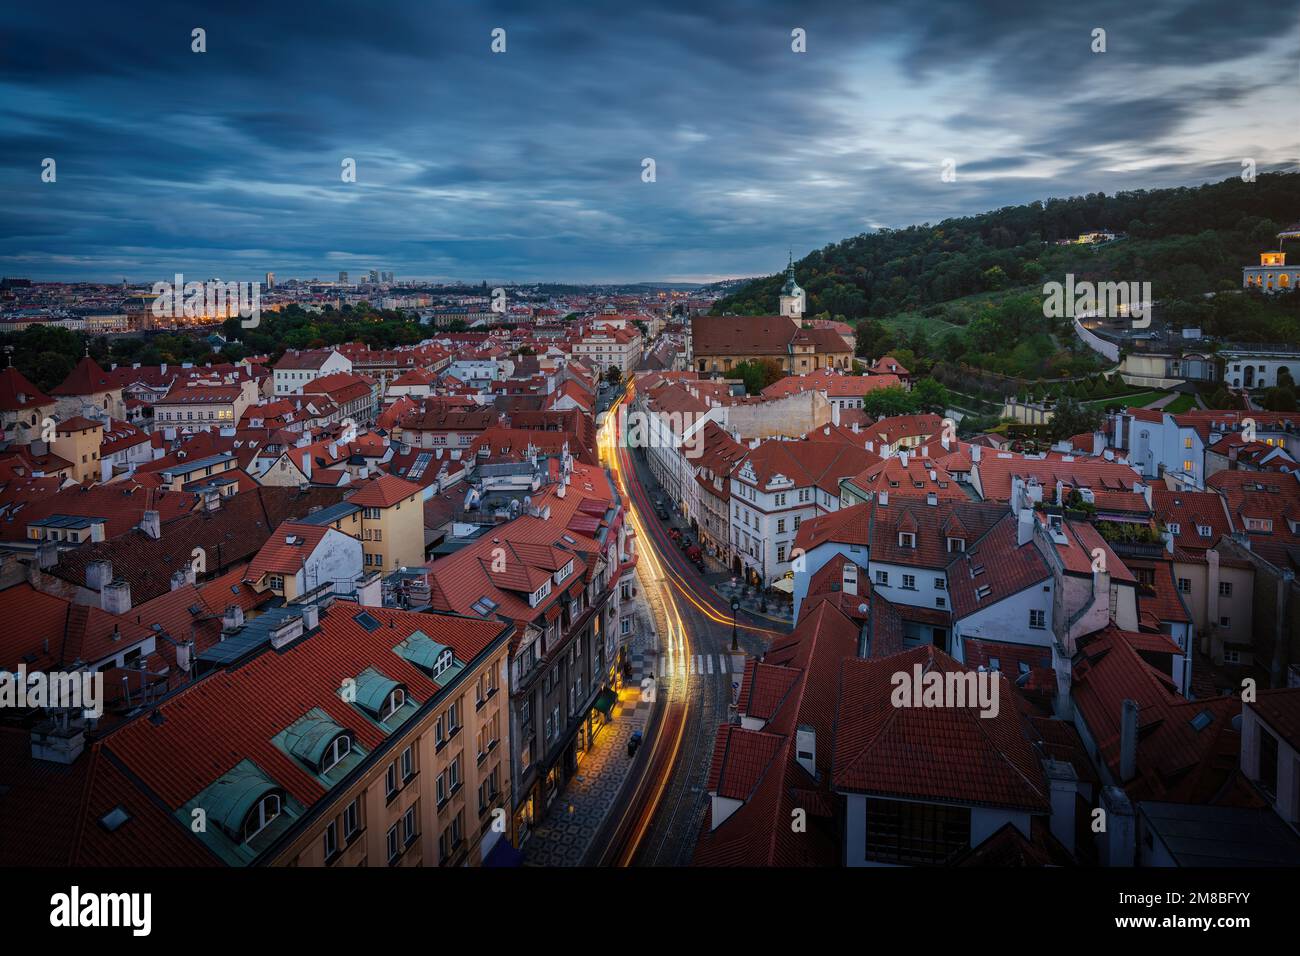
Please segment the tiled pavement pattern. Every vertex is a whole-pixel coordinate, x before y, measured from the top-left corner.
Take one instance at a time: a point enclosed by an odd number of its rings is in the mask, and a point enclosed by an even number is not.
[[[606,817],[617,802],[632,765],[627,753],[627,743],[634,729],[645,730],[654,703],[641,700],[641,677],[654,672],[656,656],[653,650],[642,650],[631,655],[631,678],[625,682],[617,703],[612,710],[613,720],[600,730],[593,745],[583,757],[575,775],[555,801],[546,817],[523,847],[524,866],[580,866]],[[653,635],[647,635],[644,643],[653,645]]]

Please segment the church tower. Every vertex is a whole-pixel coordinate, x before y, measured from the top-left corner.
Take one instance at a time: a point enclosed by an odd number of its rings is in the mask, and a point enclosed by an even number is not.
[[[805,291],[796,283],[793,261],[791,252],[788,268],[787,279],[781,291],[780,300],[780,314],[795,320],[799,325],[803,325],[802,317],[805,310]]]

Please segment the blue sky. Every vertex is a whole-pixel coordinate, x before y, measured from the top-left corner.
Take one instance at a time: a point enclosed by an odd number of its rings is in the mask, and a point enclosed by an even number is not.
[[[1060,2],[695,2],[549,4],[468,0],[294,5],[265,1],[219,5],[70,3],[11,5],[0,28],[0,273],[54,279],[152,280],[181,272],[204,277],[321,276],[380,268],[404,277],[501,281],[698,281],[779,271],[790,247],[796,254],[883,226],[898,227],[1052,196],[1198,183],[1240,174],[1242,157],[1254,157],[1261,171],[1300,164],[1300,5],[1186,0]],[[342,159],[356,159],[357,183],[341,182]],[[190,51],[194,27],[206,29],[207,53]],[[506,53],[491,53],[491,30],[506,30]],[[807,53],[791,52],[792,29],[806,30]],[[1095,27],[1107,30],[1104,55],[1089,50]],[[45,157],[57,162],[57,182],[40,181]],[[655,159],[657,182],[641,181],[645,157]],[[941,163],[956,160],[957,181],[941,181]]]

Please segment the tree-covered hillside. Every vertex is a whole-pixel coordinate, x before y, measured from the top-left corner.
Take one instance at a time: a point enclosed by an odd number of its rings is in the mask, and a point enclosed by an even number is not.
[[[1300,218],[1300,174],[1273,172],[1249,184],[1236,177],[1208,186],[1090,195],[1008,207],[974,216],[857,236],[812,252],[796,264],[797,279],[808,294],[808,315],[826,314],[849,321],[917,310],[972,295],[1037,284],[1065,273],[1151,282],[1157,298],[1240,287],[1240,266],[1258,261],[1257,252],[1275,246],[1278,229]],[[783,272],[755,281],[716,303],[715,313],[768,314],[776,312]],[[1127,239],[1096,248],[1054,245],[1057,241],[1100,229],[1127,234]]]

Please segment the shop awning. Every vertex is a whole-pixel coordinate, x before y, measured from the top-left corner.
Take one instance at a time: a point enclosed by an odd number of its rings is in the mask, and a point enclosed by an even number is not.
[[[794,582],[792,578],[783,578],[776,581],[771,585],[771,589],[783,592],[789,594],[793,594]]]
[[[521,865],[523,858],[522,852],[513,846],[508,839],[503,837],[498,839],[495,845],[483,862],[484,867],[515,867]]]
[[[597,697],[594,703],[594,707],[598,710],[608,715],[617,699],[615,692],[609,689],[604,689]]]

